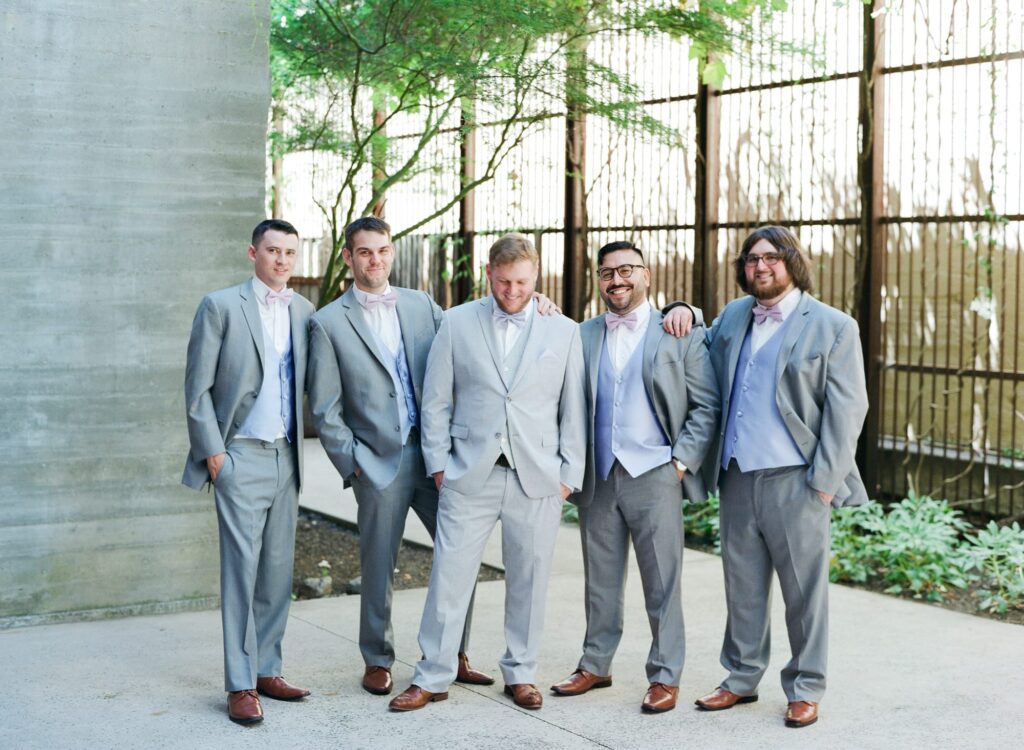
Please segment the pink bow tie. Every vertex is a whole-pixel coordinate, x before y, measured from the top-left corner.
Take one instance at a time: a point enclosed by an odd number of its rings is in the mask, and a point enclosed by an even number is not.
[[[492,312],[493,319],[498,323],[511,324],[519,328],[524,328],[526,321],[526,315],[525,310],[510,314],[501,309],[496,304]]]
[[[635,311],[624,315],[620,315],[608,312],[605,316],[605,320],[608,331],[611,332],[615,330],[620,326],[624,326],[630,330],[635,330],[639,323],[638,318]]]
[[[761,324],[770,318],[779,322],[783,322],[783,317],[781,311],[775,306],[767,308],[759,304],[755,304],[753,311],[754,320],[756,324]]]
[[[286,288],[279,292],[269,291],[266,297],[266,304],[269,306],[277,302],[279,302],[285,306],[289,306],[294,296],[294,291],[290,289]]]
[[[368,311],[373,311],[381,306],[391,308],[395,308],[397,303],[397,295],[393,290],[384,294],[378,295],[368,294],[361,303],[364,308]]]

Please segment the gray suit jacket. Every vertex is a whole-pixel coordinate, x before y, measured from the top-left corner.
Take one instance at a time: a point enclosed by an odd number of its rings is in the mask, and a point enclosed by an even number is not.
[[[182,483],[196,490],[211,480],[205,463],[208,457],[225,451],[227,445],[247,417],[262,386],[264,349],[263,330],[257,301],[250,279],[239,285],[210,293],[201,301],[194,319],[187,352],[185,380],[185,399],[190,448],[182,479]],[[295,406],[300,487],[302,471],[303,401],[307,356],[307,323],[315,307],[307,300],[296,293],[289,307],[291,340],[295,372]]]
[[[444,484],[459,493],[473,494],[484,484],[500,454],[500,433],[506,425],[520,483],[529,497],[557,496],[563,483],[573,490],[583,486],[586,407],[584,397],[582,352],[577,324],[563,316],[541,316],[534,311],[532,325],[517,373],[506,383],[501,373],[502,356],[492,325],[493,298],[489,297],[459,306],[447,311],[428,358],[421,417],[424,458],[428,474],[445,471]]]
[[[309,392],[313,421],[326,452],[347,484],[358,465],[368,482],[378,489],[388,486],[397,475],[403,448],[398,404],[401,394],[396,392],[381,352],[355,295],[353,287],[341,297],[318,311],[310,321]],[[421,402],[423,380],[429,351],[442,318],[442,311],[425,292],[392,287],[397,296],[396,308],[417,404]]]
[[[681,340],[666,333],[661,326],[663,315],[653,309],[642,345],[642,376],[646,391],[662,429],[672,442],[672,456],[688,467],[682,482],[682,496],[696,502],[707,500],[707,484],[714,481],[713,466],[705,460],[718,434],[720,400],[716,378],[711,366],[703,331],[699,327]],[[588,443],[586,473],[582,491],[570,499],[585,507],[592,500],[595,482],[594,425],[600,361],[606,338],[605,313],[580,324],[580,328],[586,372],[586,395],[588,407]]]
[[[807,482],[811,488],[834,496],[833,506],[856,505],[867,501],[867,494],[855,462],[856,445],[867,412],[868,402],[858,326],[854,319],[804,293],[785,332],[776,363],[776,403],[787,428],[809,466]],[[752,318],[753,297],[748,296],[730,302],[715,320],[707,334],[711,360],[721,388],[723,425],[713,458],[715,467],[720,466],[725,421],[727,417],[736,366],[741,348]]]

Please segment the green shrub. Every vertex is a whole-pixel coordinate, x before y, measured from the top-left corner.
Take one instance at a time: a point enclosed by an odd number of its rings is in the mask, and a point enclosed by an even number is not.
[[[716,493],[709,496],[708,500],[702,503],[695,503],[687,502],[683,508],[683,523],[686,536],[701,543],[713,546],[716,554],[721,554],[721,544],[719,530],[719,497]]]
[[[579,511],[577,505],[566,501],[562,506],[562,522],[578,524],[579,522]]]
[[[991,612],[1004,613],[1013,608],[1024,608],[1024,531],[1016,521],[1010,526],[1000,526],[994,522],[990,522],[986,527],[966,536],[961,547],[962,559],[966,567],[977,572],[980,577],[979,608]]]
[[[831,555],[829,576],[831,582],[850,582],[865,583],[875,571],[876,565],[873,559],[873,545],[885,527],[885,514],[881,503],[869,502],[862,505],[840,508],[833,512],[831,527]]]
[[[966,587],[973,577],[966,570],[958,548],[961,535],[972,526],[963,519],[961,512],[952,508],[946,500],[912,496],[889,508],[882,533],[872,537],[871,552],[878,566],[877,573],[884,582],[890,584],[886,591],[893,594],[910,593],[915,597],[938,601],[950,587]]]

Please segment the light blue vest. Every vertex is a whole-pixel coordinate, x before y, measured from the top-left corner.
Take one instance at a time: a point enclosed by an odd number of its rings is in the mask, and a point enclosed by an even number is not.
[[[396,393],[401,393],[404,397],[398,400],[398,408],[403,444],[407,441],[411,428],[418,425],[418,413],[415,400],[415,395],[404,345],[404,339],[400,333],[397,352],[392,352],[385,344],[382,338],[371,328],[376,343],[383,356]]]
[[[526,344],[532,331],[533,322],[537,314],[534,310],[512,348],[506,354],[502,362],[502,376],[505,383],[510,384],[514,381],[521,363]],[[516,469],[514,453],[511,442],[508,436],[508,424],[506,411],[506,420],[501,427],[500,438],[501,452],[506,458],[511,468]],[[498,343],[499,349],[502,344]]]
[[[740,351],[735,374],[726,426],[721,467],[727,469],[730,458],[735,458],[741,471],[747,472],[755,470],[804,465],[805,461],[782,418],[776,402],[776,378],[775,371],[778,354],[787,328],[793,316],[789,315],[785,321],[755,354],[751,354],[753,324],[749,328]]]
[[[296,436],[296,427],[294,405],[294,365],[290,335],[284,354],[279,354],[271,337],[262,324],[264,356],[263,381],[258,395],[252,409],[238,431],[237,436],[254,438],[271,443],[283,429],[289,441],[294,441]]]
[[[615,372],[609,357],[607,342],[603,345],[599,366],[595,414],[595,456],[597,475],[600,479],[607,479],[615,458],[633,478],[668,462],[672,459],[671,446],[659,423],[643,382],[642,372],[643,354],[643,341],[638,345],[620,373]]]

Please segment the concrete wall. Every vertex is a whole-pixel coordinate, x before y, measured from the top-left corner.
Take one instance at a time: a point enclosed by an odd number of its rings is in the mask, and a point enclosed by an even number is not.
[[[252,272],[244,254],[250,229],[264,217],[265,138],[269,93],[267,57],[268,3],[255,0],[172,0],[168,2],[107,2],[103,0],[6,0],[0,7],[0,253],[3,263],[0,291],[0,616],[0,627],[42,621],[216,605],[218,562],[213,495],[186,490],[179,483],[187,447],[182,390],[185,350],[192,316],[203,292],[238,282]]]

